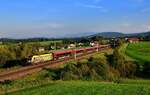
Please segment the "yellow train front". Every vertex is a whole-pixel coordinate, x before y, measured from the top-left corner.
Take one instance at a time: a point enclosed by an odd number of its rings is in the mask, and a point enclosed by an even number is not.
[[[37,63],[44,62],[48,61],[53,60],[53,53],[48,53],[50,54],[37,55],[32,56],[30,60],[27,62],[32,63]]]

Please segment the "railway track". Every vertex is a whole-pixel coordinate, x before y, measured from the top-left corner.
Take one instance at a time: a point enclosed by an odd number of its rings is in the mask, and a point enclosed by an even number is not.
[[[52,68],[64,63],[67,61],[72,59],[73,58],[69,58],[66,60],[52,61],[40,63],[38,64],[25,67],[23,67],[19,69],[11,71],[4,72],[0,74],[0,81],[2,82],[6,80],[13,80],[17,79],[21,77],[23,77],[27,75],[31,74],[35,72],[37,72],[48,66],[50,68]]]
[[[36,72],[40,71],[44,68],[53,68],[65,63],[68,61],[72,60],[75,58],[73,57],[69,57],[61,60],[52,61],[44,62],[37,64],[24,67],[22,67],[22,68],[10,71],[8,71],[0,73],[0,82],[2,82],[6,80],[14,80],[25,76],[33,73]],[[87,55],[89,55],[94,53],[96,52],[90,52],[92,53],[84,54],[76,57],[78,58],[75,60],[79,60],[82,59]]]

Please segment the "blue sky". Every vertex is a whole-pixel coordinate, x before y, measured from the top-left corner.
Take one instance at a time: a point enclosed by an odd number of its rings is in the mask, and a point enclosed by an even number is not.
[[[41,37],[63,37],[65,36],[78,34],[82,33],[82,34],[90,32],[104,32],[115,31],[125,33],[143,32],[148,31],[150,30],[150,0],[0,0],[0,38],[5,37],[18,38]]]

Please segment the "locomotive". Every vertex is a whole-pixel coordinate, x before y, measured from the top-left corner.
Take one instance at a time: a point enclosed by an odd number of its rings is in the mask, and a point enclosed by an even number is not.
[[[37,55],[35,55],[31,57],[28,59],[28,63],[36,63],[48,61],[53,60],[53,53],[48,53],[50,54]]]
[[[76,56],[80,56],[86,54],[91,53],[102,50],[108,48],[110,48],[110,45],[100,45],[100,46],[85,48],[71,50],[67,50],[59,51],[51,52],[47,54],[39,55],[35,55],[29,58],[28,62],[31,63],[36,63],[50,61],[58,60],[70,58]]]

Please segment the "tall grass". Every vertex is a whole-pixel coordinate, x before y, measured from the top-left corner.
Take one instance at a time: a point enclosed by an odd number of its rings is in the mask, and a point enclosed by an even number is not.
[[[58,81],[56,82],[55,82],[40,86],[32,88],[21,90],[23,91],[20,91],[8,94],[9,95],[150,95],[150,86],[146,85],[142,85],[140,86],[135,84],[135,85],[126,84],[122,84],[106,83],[95,82],[77,81],[68,81],[66,82]]]

